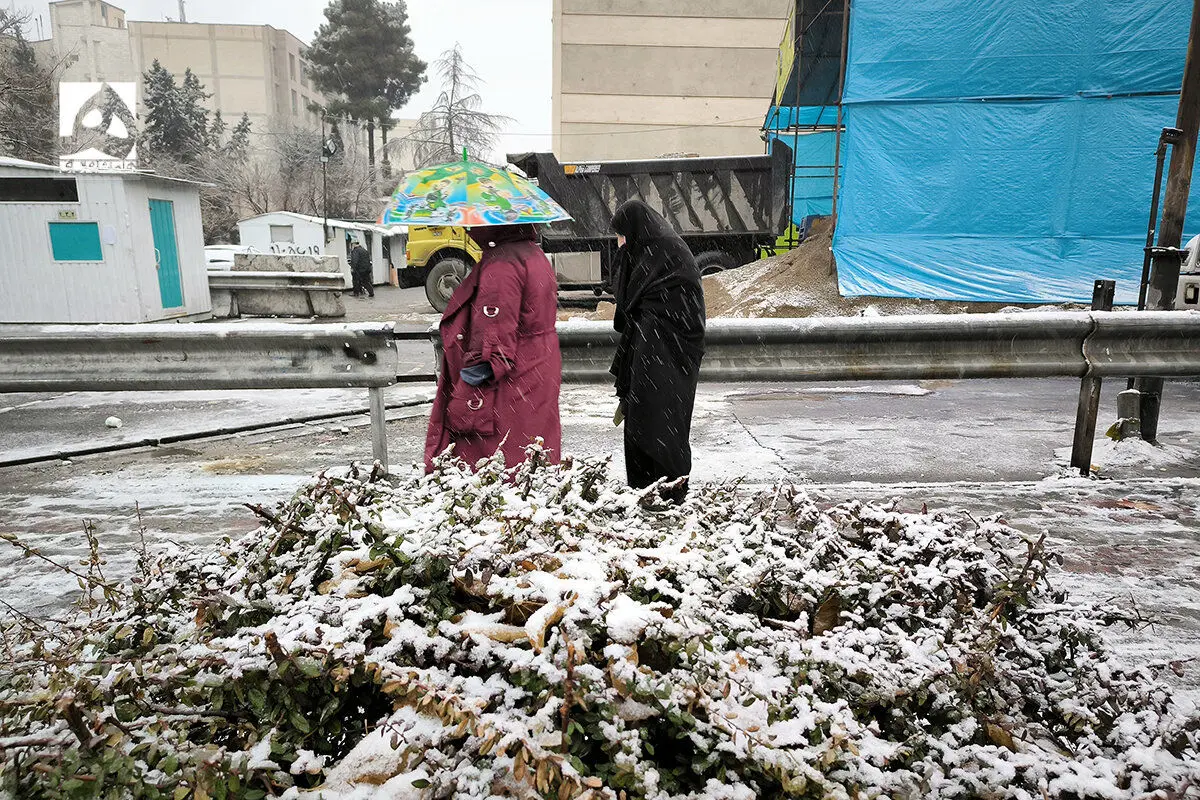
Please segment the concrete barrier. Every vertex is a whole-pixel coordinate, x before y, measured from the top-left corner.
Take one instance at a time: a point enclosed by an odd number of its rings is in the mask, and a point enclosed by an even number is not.
[[[248,285],[234,287],[229,285],[210,286],[214,316],[222,318],[244,316],[300,317],[343,318],[346,312],[342,292],[346,287],[343,279],[341,286],[317,285],[307,285],[302,279],[283,285],[267,281],[259,288]],[[232,271],[262,275],[270,273],[290,273],[300,275],[318,273],[324,276],[341,273],[339,260],[334,256],[256,254],[236,254]]]

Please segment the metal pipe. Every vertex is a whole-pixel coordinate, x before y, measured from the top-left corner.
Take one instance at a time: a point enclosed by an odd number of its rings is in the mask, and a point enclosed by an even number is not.
[[[843,0],[843,13],[841,55],[838,89],[837,112],[835,135],[835,152],[833,190],[831,213],[831,235],[836,233],[838,210],[840,170],[840,158],[843,123],[844,95],[844,87],[848,56],[848,36],[850,0]],[[830,275],[835,272],[835,260],[831,246],[830,253]]]
[[[789,206],[788,243],[789,249],[796,247],[799,242],[799,231],[795,220],[796,166],[799,136],[800,82],[802,48],[806,29],[804,22],[804,0],[797,0],[795,15],[796,24],[793,33],[794,56],[792,69],[796,76],[795,95],[789,113],[789,122],[793,130],[792,165],[790,172],[788,208]]]
[[[1138,310],[1146,310],[1146,297],[1151,267],[1151,257],[1155,234],[1158,227],[1158,212],[1168,139],[1173,140],[1178,133],[1178,129],[1164,128],[1161,133],[1156,153],[1156,167],[1148,227],[1144,251],[1143,265],[1139,289]],[[1174,135],[1169,135],[1167,131],[1172,131]]]
[[[1143,265],[1139,287],[1139,295],[1137,307],[1139,311],[1145,310],[1146,296],[1151,267],[1151,257],[1155,234],[1158,226],[1158,212],[1167,146],[1167,144],[1176,141],[1180,132],[1174,128],[1162,128],[1158,146],[1156,150],[1156,167],[1147,234],[1144,249]],[[1127,381],[1127,390],[1133,390],[1135,382],[1132,378]]]

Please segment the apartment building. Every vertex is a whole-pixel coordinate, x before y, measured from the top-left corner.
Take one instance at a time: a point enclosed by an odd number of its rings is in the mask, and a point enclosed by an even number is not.
[[[50,4],[52,52],[65,64],[62,81],[139,81],[143,72],[156,60],[179,77],[190,67],[211,94],[210,107],[221,112],[231,126],[247,112],[259,137],[288,124],[318,129],[320,117],[308,109],[311,102],[324,103],[324,97],[312,86],[305,57],[306,43],[289,32],[266,25],[239,25],[174,22],[151,22],[128,20],[123,10],[103,0],[61,0]]]
[[[762,152],[761,127],[773,94],[779,45],[790,6],[789,0],[553,0],[553,133],[554,151],[564,160],[644,158],[683,153],[707,156]]]

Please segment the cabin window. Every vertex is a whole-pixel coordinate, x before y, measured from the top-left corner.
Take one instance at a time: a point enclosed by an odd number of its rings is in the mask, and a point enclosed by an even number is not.
[[[52,254],[55,261],[88,262],[104,261],[98,222],[50,222],[49,229]]]
[[[14,202],[27,203],[36,202],[59,203],[79,203],[78,187],[75,178],[6,177],[0,179],[0,202]]]
[[[294,227],[291,225],[270,225],[270,234],[272,243],[294,243]]]

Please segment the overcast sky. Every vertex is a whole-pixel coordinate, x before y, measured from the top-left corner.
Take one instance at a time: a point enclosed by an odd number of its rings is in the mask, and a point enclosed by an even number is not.
[[[514,118],[500,144],[501,152],[551,150],[552,40],[551,0],[408,0],[407,5],[416,53],[429,64],[457,42],[462,44],[466,58],[485,81],[483,88],[485,110]],[[321,0],[188,0],[186,7],[188,22],[267,24],[289,31],[309,43],[323,20],[326,3]],[[109,0],[125,9],[130,20],[178,19],[178,0]],[[432,105],[439,90],[432,73],[421,91],[399,115],[413,118]],[[14,5],[42,16],[44,35],[49,36],[48,3],[29,0],[0,0],[3,5]]]

